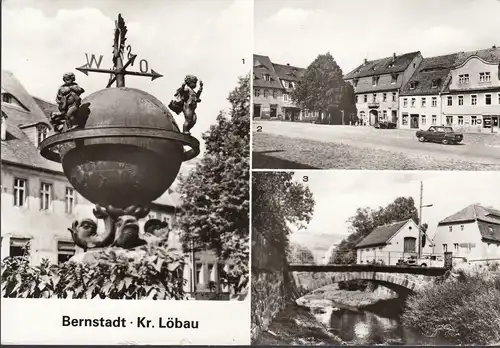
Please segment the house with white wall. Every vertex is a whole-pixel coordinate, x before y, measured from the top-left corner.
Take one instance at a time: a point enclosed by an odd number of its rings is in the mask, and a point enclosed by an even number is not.
[[[417,255],[418,251],[418,242],[419,238],[418,225],[411,219],[395,222],[377,227],[356,245],[357,259],[357,263],[382,262],[387,265],[396,265],[400,259],[406,259],[412,255]],[[421,253],[424,255],[433,253],[433,242],[425,235]]]
[[[500,210],[483,206],[479,204],[473,204],[448,217],[439,222],[433,240],[437,252],[452,252],[454,257],[462,257],[469,261],[484,261],[497,258],[500,262]]]

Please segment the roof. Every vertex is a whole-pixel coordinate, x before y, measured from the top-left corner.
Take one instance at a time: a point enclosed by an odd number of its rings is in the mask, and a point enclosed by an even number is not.
[[[254,78],[254,87],[275,88],[284,89],[280,81],[273,64],[268,56],[258,55],[254,54],[253,58],[254,62],[253,68]],[[265,81],[263,76],[268,73],[271,77],[271,81]]]
[[[288,65],[290,64],[285,65],[273,63],[276,73],[280,79],[282,79],[292,81],[299,81],[302,77],[306,70],[307,69],[299,68],[294,66]]]
[[[438,94],[444,87],[448,76],[458,57],[457,53],[427,58],[423,59],[418,69],[409,80],[401,89],[400,95],[419,95]],[[437,80],[437,87],[432,88],[432,81]],[[414,89],[410,89],[410,82],[415,82]]]
[[[376,227],[375,229],[356,245],[356,248],[386,244],[396,233],[400,231],[403,226],[409,221],[413,221],[410,219],[407,220],[395,222],[381,226]]]
[[[32,97],[37,104],[42,110],[47,118],[48,119],[50,119],[50,116],[52,112],[57,112],[58,110],[58,108],[56,104],[49,102],[48,102],[44,100],[33,96],[34,97]]]
[[[499,225],[500,227],[500,211],[496,209],[489,207],[485,207],[477,203],[470,205],[456,213],[452,215],[447,217],[439,222],[438,226],[454,224],[466,222],[481,221],[492,224]]]
[[[379,59],[375,60],[367,61],[359,66],[355,69],[344,76],[344,79],[349,79],[372,76],[386,74],[397,73],[405,71],[410,64],[416,56],[420,55],[420,51],[415,52],[407,53],[397,56],[392,56]]]

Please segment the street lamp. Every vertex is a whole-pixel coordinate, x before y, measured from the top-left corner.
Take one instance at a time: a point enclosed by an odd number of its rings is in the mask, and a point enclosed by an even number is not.
[[[419,210],[419,219],[418,228],[419,232],[418,237],[419,235],[418,242],[418,256],[419,260],[421,258],[422,250],[422,209],[427,207],[431,207],[434,205],[432,204],[423,205],[422,203],[423,199],[423,182],[421,181],[420,199]]]

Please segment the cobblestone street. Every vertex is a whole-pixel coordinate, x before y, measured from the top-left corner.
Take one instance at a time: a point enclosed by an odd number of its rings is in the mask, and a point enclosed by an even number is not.
[[[253,121],[253,167],[275,169],[304,169],[311,168],[336,169],[418,170],[500,170],[500,135],[491,133],[465,134],[461,145],[445,145],[433,143],[419,143],[415,136],[415,130],[388,129],[376,129],[372,127],[337,126],[271,121]]]

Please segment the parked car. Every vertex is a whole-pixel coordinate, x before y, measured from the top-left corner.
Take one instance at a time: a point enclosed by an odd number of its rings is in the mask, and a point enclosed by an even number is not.
[[[422,255],[419,259],[415,256],[411,256],[405,259],[399,259],[396,265],[412,266],[419,267],[444,267],[444,259],[442,256],[434,255]]]
[[[453,128],[448,126],[432,126],[427,130],[419,130],[415,133],[417,137],[420,142],[424,142],[428,141],[433,142],[439,142],[445,145],[449,144],[453,144],[460,143],[463,139],[463,134],[454,132]]]
[[[397,124],[392,122],[386,121],[381,121],[373,126],[376,128],[381,129],[395,129],[397,125],[395,125]]]

